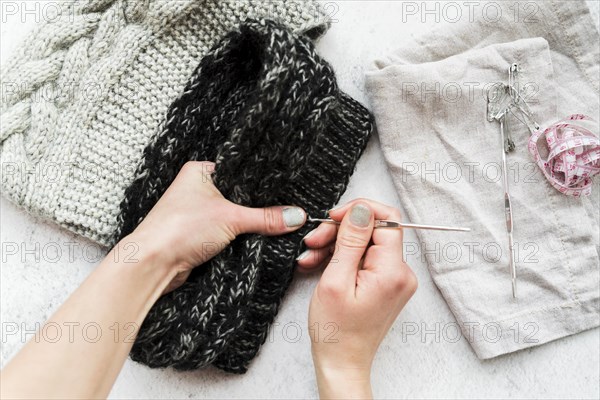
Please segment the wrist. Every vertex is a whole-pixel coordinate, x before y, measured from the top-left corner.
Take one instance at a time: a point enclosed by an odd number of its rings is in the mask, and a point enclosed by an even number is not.
[[[178,272],[178,265],[176,260],[172,257],[172,253],[163,249],[144,235],[134,231],[134,232],[120,240],[113,248],[109,254],[111,261],[122,266],[121,273],[131,272],[134,275],[141,281],[145,282],[146,287],[157,289],[161,293],[163,290]]]
[[[120,262],[126,264],[131,264],[142,265],[149,268],[160,269],[169,271],[177,268],[179,263],[175,256],[172,247],[170,250],[168,245],[164,245],[155,237],[148,234],[142,230],[135,230],[117,243],[113,249],[116,253],[116,258]]]
[[[315,363],[315,369],[320,398],[354,398],[359,399],[372,398],[371,384],[370,379],[370,366],[365,367],[359,366],[334,367],[330,366],[325,366]]]

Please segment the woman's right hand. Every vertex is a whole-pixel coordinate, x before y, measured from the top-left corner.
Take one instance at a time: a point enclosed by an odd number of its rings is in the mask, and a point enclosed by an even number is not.
[[[401,229],[373,229],[375,219],[401,220],[399,210],[374,201],[359,199],[329,211],[330,218],[341,222],[341,226],[324,223],[308,234],[305,240],[308,250],[299,257],[298,264],[301,270],[308,270],[327,265],[315,290],[310,304],[309,319],[313,358],[321,398],[360,398],[371,397],[370,378],[371,365],[379,345],[399,314],[417,288],[417,280],[413,272],[403,259],[403,233]]]

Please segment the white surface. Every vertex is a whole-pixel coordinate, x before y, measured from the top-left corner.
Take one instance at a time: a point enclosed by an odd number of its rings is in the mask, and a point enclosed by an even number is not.
[[[454,318],[432,281],[421,256],[410,256],[407,260],[419,278],[420,287],[381,346],[373,371],[373,383],[376,398],[600,398],[600,341],[598,328],[534,348],[483,362],[477,359],[464,337],[456,342],[444,339],[444,332],[451,337]],[[268,340],[246,374],[241,376],[229,375],[214,369],[183,373],[170,370],[153,370],[128,360],[111,394],[115,398],[313,398],[317,395],[311,360],[307,324],[307,310],[309,299],[318,276],[298,276],[288,293]],[[31,335],[26,330],[32,330],[53,312],[91,271],[100,257],[92,244],[52,225],[35,219],[2,198],[1,210],[2,266],[1,270],[2,366],[6,363]],[[407,23],[402,23],[402,2],[375,2],[350,1],[336,3],[335,14],[337,21],[319,44],[320,53],[335,66],[341,88],[366,104],[363,92],[363,73],[373,58],[395,48],[402,38],[428,28],[433,22],[433,16],[423,23],[420,16],[409,17]],[[342,201],[360,197],[368,197],[400,207],[376,140],[374,136],[360,162]],[[2,15],[1,40],[1,61],[9,57],[44,10],[42,5],[32,14]],[[403,328],[419,326],[420,333],[411,336],[403,335]],[[408,231],[405,236],[407,242],[417,242],[413,232]],[[16,255],[5,254],[9,246],[18,246]],[[35,2],[13,2],[20,7],[25,3],[33,10]],[[596,16],[599,3],[590,1]],[[16,325],[19,334],[8,334]]]

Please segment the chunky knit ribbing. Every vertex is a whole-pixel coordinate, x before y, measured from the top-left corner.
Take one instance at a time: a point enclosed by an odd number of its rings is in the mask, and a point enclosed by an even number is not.
[[[203,59],[180,97],[170,106],[164,131],[145,149],[143,163],[121,206],[119,239],[130,233],[145,216],[171,183],[184,163],[189,160],[211,160],[216,162],[214,183],[226,198],[238,204],[255,207],[285,204],[301,205],[310,215],[321,216],[338,201],[372,130],[371,118],[367,110],[338,89],[332,67],[318,56],[310,39],[304,35],[297,35],[278,23],[265,20],[248,20],[224,39]],[[296,258],[301,250],[302,237],[314,226],[307,224],[300,230],[283,236],[269,237],[253,234],[240,236],[214,258],[195,270],[183,286],[159,299],[144,322],[132,351],[132,358],[153,367],[173,366],[178,369],[195,369],[211,363],[226,371],[243,373],[264,342],[281,300],[290,283]]]
[[[144,149],[159,131],[169,106],[181,92],[203,55],[229,31],[247,17],[266,17],[276,19],[298,32],[324,32],[325,18],[313,1],[211,0],[71,0],[61,3],[59,12],[37,27],[11,62],[2,68],[1,124],[0,131],[0,162],[2,166],[2,191],[9,199],[32,213],[49,219],[72,231],[107,246],[113,239],[124,191],[132,181]]]

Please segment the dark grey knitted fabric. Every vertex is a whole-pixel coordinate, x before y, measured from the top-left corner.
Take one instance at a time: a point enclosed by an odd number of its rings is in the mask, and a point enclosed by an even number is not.
[[[304,208],[309,215],[322,217],[340,198],[372,131],[371,116],[364,107],[339,90],[332,68],[316,52],[309,33],[300,37],[276,22],[249,20],[229,34],[204,57],[181,96],[170,108],[163,131],[145,151],[143,161],[121,207],[119,239],[132,232],[162,195],[187,160],[210,160],[216,163],[214,183],[227,199],[245,206],[297,205]],[[302,250],[302,237],[315,225],[307,224],[296,232],[273,238],[254,234],[240,236],[218,255],[195,270],[184,285],[159,299],[145,320],[131,354],[133,359],[153,367],[171,366],[185,370],[199,368],[211,363],[228,372],[243,373],[265,340],[282,298],[292,279],[296,258]]]

